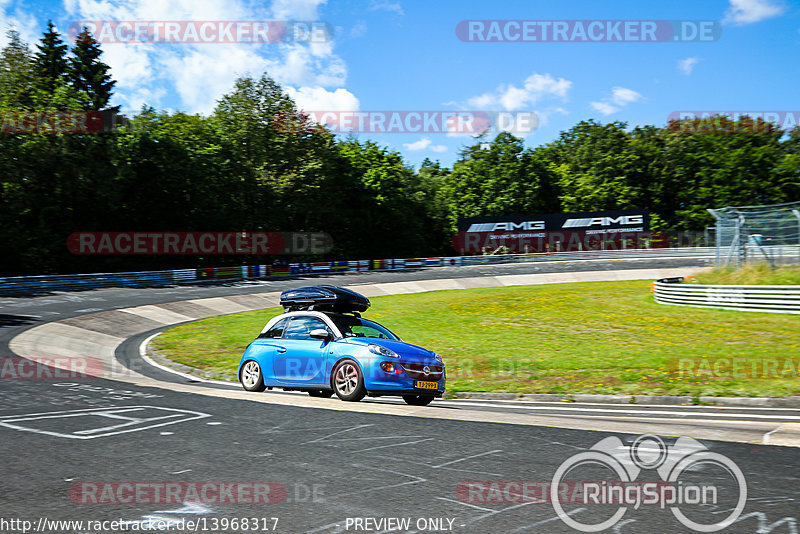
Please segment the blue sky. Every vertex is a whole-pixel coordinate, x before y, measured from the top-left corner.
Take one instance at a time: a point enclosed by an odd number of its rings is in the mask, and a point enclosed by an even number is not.
[[[670,112],[685,110],[777,111],[799,109],[800,5],[788,0],[722,0],[655,2],[612,0],[523,1],[299,0],[250,1],[246,0],[66,0],[32,1],[0,0],[3,20],[16,27],[30,43],[37,41],[49,18],[64,32],[76,20],[175,21],[286,20],[327,22],[335,31],[327,42],[287,42],[267,44],[103,44],[104,56],[118,82],[114,103],[133,110],[145,103],[159,108],[209,114],[217,98],[229,90],[238,75],[270,73],[306,110],[379,111],[409,110],[434,111],[476,110],[492,112],[537,113],[539,127],[523,136],[528,147],[548,143],[580,120],[625,121],[631,124],[664,125]],[[714,42],[461,42],[455,28],[463,20],[524,20],[555,21],[572,19],[591,21],[618,20],[716,20],[723,33]],[[418,165],[426,156],[450,166],[470,137],[456,134],[408,132],[395,134],[359,133],[358,139],[373,139],[403,153],[410,163]]]

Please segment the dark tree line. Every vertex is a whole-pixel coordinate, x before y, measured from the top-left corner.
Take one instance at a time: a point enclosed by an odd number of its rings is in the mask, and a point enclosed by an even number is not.
[[[629,128],[623,123],[581,122],[548,145],[526,149],[522,140],[503,132],[489,142],[482,138],[463,148],[451,170],[427,159],[416,171],[397,153],[368,140],[340,139],[324,128],[305,123],[299,128],[286,128],[286,116],[302,123],[305,119],[279,84],[267,76],[239,79],[209,117],[144,108],[113,134],[19,133],[2,128],[0,139],[0,275],[149,269],[264,262],[265,257],[77,256],[66,251],[66,237],[74,231],[323,231],[330,233],[336,246],[326,258],[353,259],[404,257],[453,253],[450,242],[458,217],[472,216],[638,208],[651,209],[656,224],[663,229],[700,229],[710,223],[707,207],[781,202],[800,199],[800,129],[788,135],[767,125],[741,133],[687,132],[678,124]],[[0,114],[31,110],[107,110],[115,85],[97,42],[84,30],[70,48],[50,23],[33,54],[12,30],[9,43],[0,53]]]

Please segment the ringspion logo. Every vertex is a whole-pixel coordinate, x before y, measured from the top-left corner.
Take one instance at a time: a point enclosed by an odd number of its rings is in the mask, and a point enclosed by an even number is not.
[[[618,524],[629,511],[656,507],[669,510],[680,524],[696,532],[716,532],[733,524],[743,511],[747,500],[747,485],[743,472],[730,458],[713,451],[694,439],[683,437],[677,439],[672,446],[667,446],[659,436],[641,435],[627,447],[619,437],[608,437],[598,442],[588,450],[573,455],[558,467],[549,486],[550,502],[560,519],[569,526],[581,532],[600,532],[611,528]],[[580,487],[580,503],[608,505],[607,518],[589,522],[573,510],[567,511],[558,493],[564,482]],[[644,471],[655,471],[661,482],[634,483]],[[604,473],[604,479],[595,478],[598,473]]]

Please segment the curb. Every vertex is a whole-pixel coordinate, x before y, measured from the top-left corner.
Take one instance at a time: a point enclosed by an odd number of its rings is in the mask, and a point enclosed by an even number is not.
[[[575,394],[523,394],[500,392],[450,392],[445,394],[444,398],[457,399],[506,400],[542,402],[617,404],[656,405],[681,405],[685,406],[694,405],[702,406],[780,408],[800,408],[800,397],[778,398],[752,397],[717,397],[703,396],[699,397],[683,396],[627,395]]]
[[[800,397],[777,398],[763,397],[722,397],[702,396],[698,397],[684,396],[633,395],[581,394],[525,394],[509,392],[473,392],[449,391],[444,394],[443,399],[469,399],[493,401],[509,401],[567,403],[610,404],[655,405],[738,407],[777,408],[800,408]],[[168,359],[152,347],[152,341],[146,345],[147,356],[161,365],[185,374],[209,380],[237,383],[236,375],[222,375],[178,363]]]
[[[202,378],[207,380],[224,381],[233,383],[237,383],[237,377],[234,375],[223,375],[181,364],[168,359],[152,347],[152,341],[147,343],[146,348],[147,356],[162,366],[172,369],[181,373]]]

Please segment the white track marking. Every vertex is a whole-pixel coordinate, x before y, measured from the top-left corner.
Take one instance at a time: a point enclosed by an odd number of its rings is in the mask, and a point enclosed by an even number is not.
[[[359,450],[353,451],[353,453],[364,452],[373,450],[386,448],[400,446],[405,445],[409,445],[423,442],[432,440],[435,438],[428,438],[416,441],[399,443],[380,446],[373,447]]]
[[[780,425],[771,431],[765,433],[762,439],[762,443],[764,444],[768,444],[771,436],[774,433],[782,429],[785,425],[786,424],[780,424]]]
[[[0,417],[0,426],[40,434],[73,439],[90,439],[146,430],[209,417],[206,413],[156,406],[128,406],[124,407],[112,407],[41,413]],[[45,420],[64,419],[68,420],[82,416],[96,416],[115,419],[127,419],[128,423],[97,428],[75,430],[71,432],[56,432],[16,423],[24,423]],[[143,410],[155,410],[171,412],[176,412],[166,416],[137,418],[120,416],[119,414]],[[134,425],[143,425],[135,428],[118,429]],[[172,419],[167,422],[163,419]]]
[[[314,443],[318,442],[323,441],[333,436],[337,435],[354,430],[374,426],[373,424],[364,424],[362,425],[357,425],[353,427],[338,431],[328,435],[305,443],[305,444]]]
[[[427,479],[410,474],[390,470],[383,468],[376,468],[361,464],[352,464],[354,467],[364,469],[371,469],[379,471],[383,474],[390,473],[401,476],[416,479],[409,481],[400,483],[381,486],[373,488],[368,488],[352,492],[336,495],[336,497],[340,497],[349,496],[362,493],[370,492],[402,486],[427,482]]]
[[[441,497],[435,497],[436,499],[458,504],[483,511],[487,512],[491,512],[492,510],[488,508],[481,507],[468,503],[452,499]]]
[[[469,456],[455,460],[444,463],[436,466],[432,466],[433,469],[435,469],[450,465],[456,463],[470,459],[488,455],[496,453],[503,452],[502,450],[493,450],[474,455]]]
[[[554,411],[573,412],[601,413],[604,415],[618,417],[626,415],[680,415],[684,416],[689,415],[693,416],[702,415],[710,417],[723,418],[742,416],[749,418],[776,420],[786,421],[787,420],[800,421],[800,415],[796,416],[764,414],[739,414],[732,411],[728,413],[708,412],[690,412],[658,410],[611,410],[599,408],[565,407],[567,406],[512,406],[516,409],[536,411],[543,411],[550,410]],[[441,401],[436,403],[437,406],[460,406],[459,404],[447,401]],[[483,407],[497,407],[495,404],[471,403],[472,406]]]
[[[235,387],[240,387],[238,383],[206,379],[180,372],[160,364],[151,359],[146,353],[147,344],[162,332],[157,332],[146,339],[139,345],[139,355],[148,364],[161,370],[195,382],[209,383]]]

